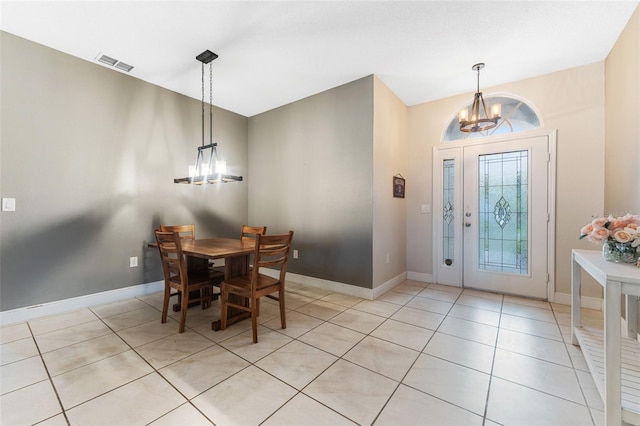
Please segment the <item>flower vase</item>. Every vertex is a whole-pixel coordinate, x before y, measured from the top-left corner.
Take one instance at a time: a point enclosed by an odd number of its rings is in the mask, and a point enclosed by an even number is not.
[[[629,243],[623,243],[607,241],[603,243],[602,250],[603,258],[607,261],[611,261],[621,263],[636,263],[639,255],[636,248]]]

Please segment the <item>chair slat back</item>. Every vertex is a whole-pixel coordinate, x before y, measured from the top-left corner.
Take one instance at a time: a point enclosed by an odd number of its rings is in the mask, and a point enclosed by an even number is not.
[[[186,225],[160,225],[160,231],[165,232],[174,232],[179,234],[181,240],[195,240],[195,224],[190,224]]]
[[[287,234],[275,235],[257,235],[254,257],[254,267],[252,271],[252,286],[256,286],[260,267],[266,267],[280,270],[280,280],[283,285],[286,272],[287,264],[293,236],[293,230]]]
[[[241,234],[240,232],[242,242],[253,241],[257,235],[265,235],[267,227],[265,226],[259,226],[261,227],[254,226],[242,225],[241,230]]]
[[[187,283],[187,272],[185,259],[183,255],[181,244],[181,238],[178,232],[164,232],[156,229],[155,233],[162,264],[164,275],[166,280],[171,280],[175,278],[183,283]]]

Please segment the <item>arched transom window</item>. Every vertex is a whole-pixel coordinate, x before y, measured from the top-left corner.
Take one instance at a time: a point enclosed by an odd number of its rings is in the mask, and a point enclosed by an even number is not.
[[[503,96],[486,97],[485,100],[488,106],[499,102],[502,107],[501,117],[497,126],[486,131],[466,133],[459,130],[458,112],[456,112],[446,129],[443,136],[443,142],[459,140],[469,138],[491,136],[536,129],[541,127],[541,119],[532,107],[523,100],[511,97]],[[465,106],[469,108],[471,103]]]

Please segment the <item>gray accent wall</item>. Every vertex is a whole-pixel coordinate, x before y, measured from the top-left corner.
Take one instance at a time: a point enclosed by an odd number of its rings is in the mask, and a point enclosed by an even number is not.
[[[299,259],[290,258],[288,271],[298,274],[372,289],[373,211],[373,75],[352,82],[249,118],[249,219],[251,224],[268,226],[268,234],[295,230],[293,248],[299,251]]]
[[[237,236],[241,225],[248,220],[248,181],[198,187],[173,184],[173,178],[186,175],[188,165],[195,163],[196,149],[201,141],[200,101],[151,85],[133,77],[0,31],[1,124],[0,141],[0,195],[16,199],[17,212],[1,212],[0,220],[0,307],[2,311],[156,281],[162,278],[157,252],[145,246],[153,237],[153,230],[161,224],[195,223],[197,236]],[[230,174],[248,176],[248,118],[214,107],[214,141],[218,142]],[[139,268],[129,268],[130,256],[139,256]],[[193,67],[199,66],[194,55]]]

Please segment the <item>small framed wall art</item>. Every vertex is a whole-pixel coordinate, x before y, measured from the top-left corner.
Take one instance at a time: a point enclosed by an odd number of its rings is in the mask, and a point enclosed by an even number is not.
[[[396,198],[405,198],[405,179],[399,174],[398,174],[393,177],[393,197]]]

